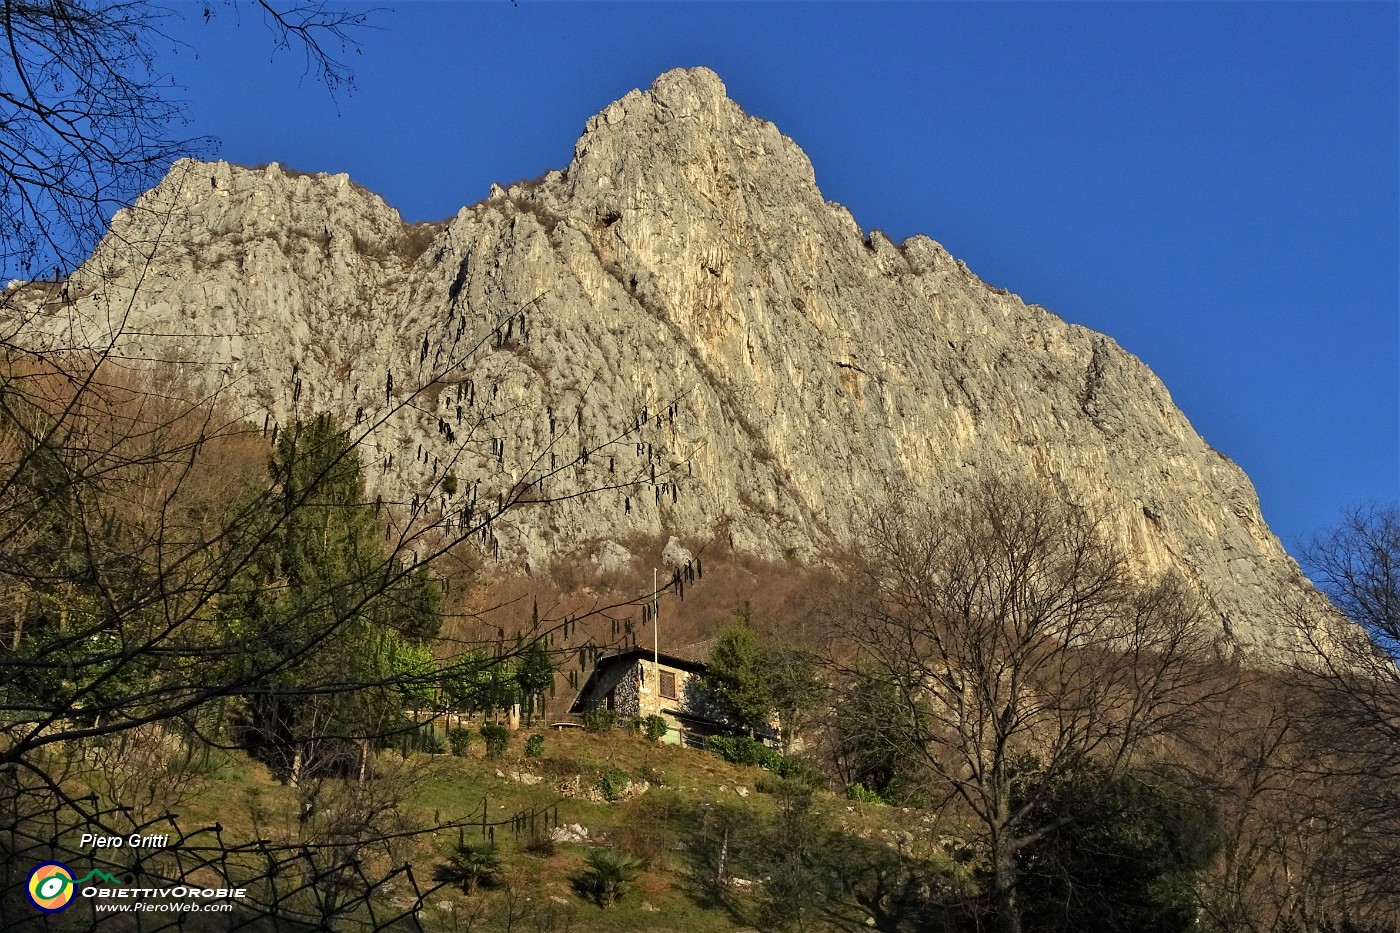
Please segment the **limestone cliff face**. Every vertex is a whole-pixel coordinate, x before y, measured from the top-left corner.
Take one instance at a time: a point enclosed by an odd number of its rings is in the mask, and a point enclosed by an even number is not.
[[[111,234],[38,321],[48,340],[84,346],[115,332],[121,353],[188,363],[195,378],[284,424],[298,412],[326,409],[370,427],[364,456],[383,495],[451,524],[529,483],[529,499],[611,487],[546,508],[525,506],[491,529],[491,551],[540,565],[556,552],[640,533],[709,541],[764,556],[815,559],[825,547],[849,541],[864,507],[910,485],[937,495],[978,470],[1032,473],[1105,511],[1144,568],[1179,567],[1210,597],[1225,630],[1246,646],[1267,647],[1287,637],[1271,624],[1276,597],[1299,583],[1297,569],[1266,526],[1247,476],[1199,438],[1153,373],[1112,341],[986,284],[926,236],[895,244],[876,232],[867,238],[846,209],[822,199],[806,156],[773,125],[744,114],[711,71],[696,69],[666,73],[647,91],[634,91],[590,120],[567,169],[500,190],[440,226],[408,228],[386,203],[340,176],[307,176],[186,161],[114,223]]]

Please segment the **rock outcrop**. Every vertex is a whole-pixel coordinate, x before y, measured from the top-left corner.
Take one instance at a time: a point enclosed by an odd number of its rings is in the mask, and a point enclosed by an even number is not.
[[[933,240],[919,235],[897,245],[820,196],[808,158],[772,124],[744,114],[708,69],[673,70],[590,119],[568,168],[501,189],[441,225],[409,227],[382,200],[341,177],[183,161],[133,208],[121,213],[92,259],[44,303],[13,301],[40,314],[23,326],[28,338],[85,347],[112,338],[122,355],[184,363],[192,378],[281,423],[322,408],[366,430],[365,461],[383,496],[456,528],[502,500],[562,498],[551,507],[520,506],[482,535],[492,555],[540,566],[555,552],[643,534],[718,545],[773,558],[810,560],[851,539],[863,509],[909,487],[937,494],[979,470],[1036,474],[1075,498],[1102,508],[1142,568],[1180,568],[1210,599],[1226,632],[1246,647],[1266,648],[1287,637],[1272,624],[1274,601],[1302,579],[1262,519],[1253,487],[1240,469],[1201,440],[1148,367],[1110,340],[983,282]]]

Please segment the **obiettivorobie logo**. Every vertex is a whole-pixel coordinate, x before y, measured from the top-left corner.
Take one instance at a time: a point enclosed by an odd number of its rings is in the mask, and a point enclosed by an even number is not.
[[[77,886],[95,879],[111,885],[121,886],[122,881],[98,869],[94,869],[81,879],[75,879],[70,868],[61,862],[45,862],[32,869],[28,879],[27,895],[37,909],[50,913],[57,913],[67,908],[73,900]]]
[[[215,912],[233,910],[234,902],[247,896],[247,889],[230,887],[210,888],[181,884],[168,887],[150,887],[123,881],[99,869],[93,869],[81,878],[75,878],[72,870],[65,863],[50,861],[36,866],[29,874],[25,892],[36,909],[49,913],[56,913],[67,909],[76,897],[93,899],[93,909],[106,912],[152,912],[157,911],[180,912]]]

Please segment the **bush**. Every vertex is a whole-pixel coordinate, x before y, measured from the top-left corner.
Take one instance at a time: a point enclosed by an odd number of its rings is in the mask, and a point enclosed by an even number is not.
[[[737,754],[734,738],[725,736],[710,736],[705,746],[715,754],[726,761],[734,761]]]
[[[820,766],[808,760],[792,756],[780,756],[770,769],[781,778],[796,782],[812,789],[825,789],[828,783],[828,776]]]
[[[527,739],[524,745],[524,754],[527,759],[537,759],[541,757],[543,753],[545,741],[544,735],[540,733],[532,733]]]
[[[879,793],[868,789],[859,782],[854,782],[846,786],[845,791],[847,799],[862,803],[885,804],[884,800]]]
[[[598,780],[595,785],[607,801],[614,802],[621,798],[631,781],[630,775],[619,769],[613,768],[603,774]]]
[[[652,713],[642,721],[642,730],[647,739],[654,742],[663,739],[669,730],[669,725],[663,717]]]
[[[449,858],[447,865],[439,874],[439,879],[459,884],[466,895],[474,894],[478,886],[490,886],[497,881],[501,862],[493,845],[486,843],[473,843],[459,840]]]
[[[787,795],[825,789],[828,779],[824,772],[809,763],[794,759],[784,759],[785,762],[795,761],[798,766],[785,770],[776,770],[772,773],[761,776],[756,783],[756,789],[761,793],[781,795]]]
[[[615,710],[600,708],[585,711],[581,717],[585,730],[591,733],[599,733],[612,730],[617,722],[617,714]]]
[[[523,848],[526,853],[541,858],[548,858],[557,854],[559,846],[557,841],[547,828],[545,830],[536,832],[530,836]]]
[[[757,780],[755,788],[759,793],[768,794],[782,794],[789,792],[789,784],[787,780],[779,776],[771,774],[764,774]]]
[[[624,895],[628,884],[640,874],[645,864],[641,860],[620,851],[605,849],[594,849],[587,852],[586,859],[589,869],[575,881],[577,889],[586,896],[591,896],[603,909],[611,906]]]
[[[816,763],[797,757],[785,756],[761,743],[746,737],[734,737],[714,736],[709,741],[709,748],[723,759],[732,763],[761,767],[786,780],[814,789],[824,789],[829,781],[826,774]]]
[[[505,753],[509,739],[509,730],[504,726],[492,723],[486,723],[480,729],[486,748],[486,756],[491,759],[498,759]]]
[[[471,745],[472,734],[469,729],[461,727],[453,727],[448,729],[447,736],[451,752],[455,756],[464,756]]]
[[[779,753],[748,737],[741,736],[737,737],[714,736],[709,739],[709,748],[723,759],[736,764],[764,767],[773,771],[782,757]]]
[[[756,759],[754,763],[768,771],[778,771],[783,760],[782,754],[776,750],[769,747],[760,742],[749,740],[753,747],[752,755]]]

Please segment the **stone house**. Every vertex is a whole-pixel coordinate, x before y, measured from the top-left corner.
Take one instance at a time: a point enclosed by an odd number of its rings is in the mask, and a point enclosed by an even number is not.
[[[662,716],[670,727],[663,741],[668,743],[701,746],[709,736],[748,734],[727,721],[706,699],[702,682],[705,664],[691,658],[653,651],[639,646],[606,654],[599,657],[570,707],[570,712],[576,715],[598,708],[615,710],[620,719],[644,718],[650,715]]]

